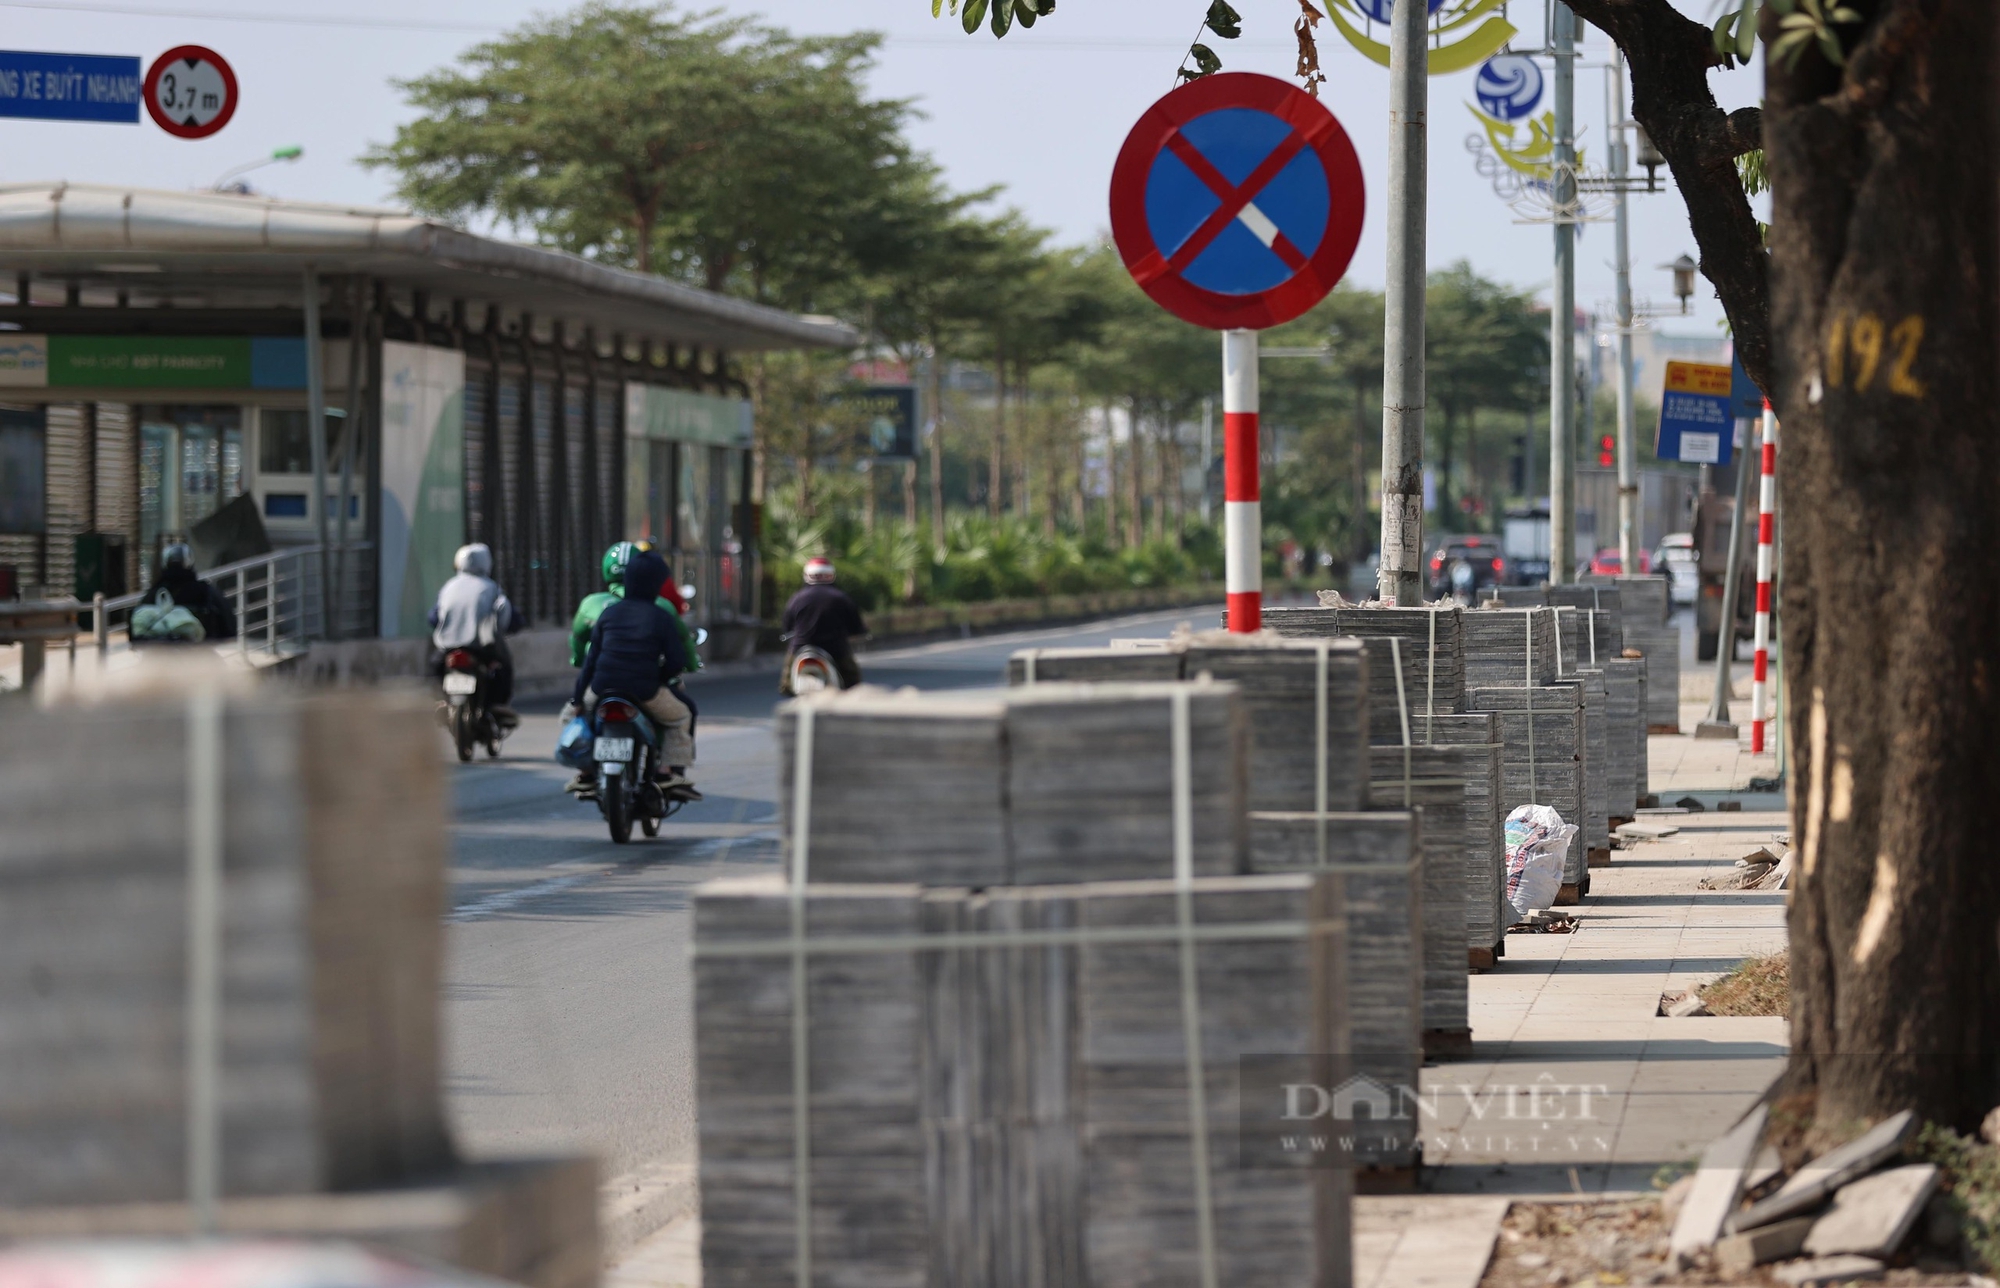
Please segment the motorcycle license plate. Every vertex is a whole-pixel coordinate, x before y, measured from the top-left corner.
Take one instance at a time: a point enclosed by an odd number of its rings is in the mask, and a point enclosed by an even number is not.
[[[475,693],[477,688],[477,675],[465,672],[447,672],[443,679],[444,692],[453,695],[469,695]]]
[[[634,742],[633,738],[608,738],[600,737],[595,740],[593,754],[596,760],[608,762],[628,762],[633,758]]]

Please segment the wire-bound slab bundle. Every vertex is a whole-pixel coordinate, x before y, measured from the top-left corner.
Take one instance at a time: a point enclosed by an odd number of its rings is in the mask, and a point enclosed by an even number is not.
[[[1584,708],[1582,686],[1574,681],[1532,688],[1512,687],[1475,688],[1467,698],[1473,709],[1498,715],[1503,753],[1501,802],[1502,818],[1522,804],[1545,804],[1557,810],[1567,822],[1585,817]],[[1587,856],[1581,846],[1571,846],[1563,883],[1580,888],[1586,874]]]
[[[827,693],[781,705],[776,715],[779,773],[778,811],[784,852],[789,855],[797,825],[798,714],[805,703],[815,708],[813,743],[805,759],[812,776],[809,798],[815,868],[830,882],[918,882],[927,884],[985,886],[1012,881],[1007,812],[1008,741],[1006,703],[997,697],[899,692],[865,687],[842,693]]]
[[[1546,608],[1504,608],[1484,607],[1464,612],[1467,688],[1553,683],[1560,675],[1555,612]]]
[[[1606,676],[1609,748],[1606,762],[1607,792],[1611,817],[1629,820],[1634,817],[1637,801],[1643,789],[1641,772],[1646,754],[1646,723],[1644,713],[1646,664],[1642,658],[1618,657],[1607,658],[1601,666]]]
[[[1256,872],[1324,871],[1337,874],[1343,885],[1349,1047],[1355,1072],[1391,1089],[1416,1087],[1423,1056],[1424,904],[1422,811],[1376,810],[1358,813],[1261,813],[1251,816],[1252,866]],[[1383,1139],[1365,1153],[1365,1163],[1384,1168],[1407,1168],[1419,1161],[1414,1135]]]
[[[1647,663],[1647,695],[1646,716],[1649,733],[1680,733],[1680,665],[1681,633],[1677,627],[1639,622],[1628,612],[1623,634],[1626,646],[1639,652]]]
[[[1190,677],[1206,676],[1237,685],[1249,731],[1250,808],[1255,811],[1356,810],[1365,807],[1369,661],[1358,641],[1347,639],[1309,641],[1289,640],[1266,633],[1251,635],[1216,631],[1197,634],[1184,644],[1184,671]]]
[[[1241,1148],[1275,1149],[1280,1103],[1249,1090],[1246,1056],[1343,1050],[1347,1042],[1337,873],[1193,878],[1181,861],[1177,879],[970,892],[889,885],[829,886],[776,877],[714,881],[697,890],[695,963],[704,1283],[728,1287],[786,1282],[907,1285],[1294,1283],[1339,1288],[1350,1281],[1349,1172],[1342,1167],[1244,1166]]]
[[[1670,582],[1666,576],[1655,575],[1620,575],[1614,579],[1628,623],[1647,625],[1664,625],[1671,613]]]
[[[1482,750],[1435,746],[1370,748],[1372,806],[1423,811],[1423,976],[1422,999],[1426,1054],[1434,1058],[1465,1053],[1470,1043],[1467,982],[1467,904],[1472,901],[1474,881],[1467,855],[1475,827],[1468,783],[1477,773],[1491,771],[1491,757]]]
[[[1013,685],[1069,681],[1112,682],[1177,680],[1183,678],[1181,649],[1168,647],[1156,649],[1120,648],[1040,648],[1016,650],[1008,660],[1008,684]]]
[[[994,698],[858,690],[820,694],[781,705],[776,719],[780,754],[779,816],[784,854],[796,847],[801,799],[807,803],[816,870],[835,882],[889,881],[978,886],[1155,877],[1165,873],[1173,826],[1172,730],[1175,692],[1183,692],[1191,742],[1190,796],[1195,871],[1206,876],[1239,873],[1245,865],[1248,732],[1235,686],[1218,682],[1107,684],[1058,683],[1026,686]],[[798,754],[800,714],[809,706],[814,713],[811,749]],[[810,790],[801,798],[796,778],[801,762],[810,768]]]
[[[1228,875],[1246,869],[1249,731],[1237,685],[1201,680],[1180,684],[1038,684],[1011,690],[1007,694],[1009,884],[1032,884],[1088,880],[1140,879],[1165,875],[1167,859],[1174,853],[1177,772],[1189,775],[1184,798],[1191,834],[1193,871],[1198,875]],[[1185,714],[1189,761],[1175,769],[1176,724]]]
[[[1501,807],[1501,778],[1504,749],[1500,742],[1498,717],[1490,713],[1464,713],[1417,718],[1411,726],[1419,745],[1449,747],[1465,756],[1463,771],[1466,815],[1466,876],[1464,895],[1467,947],[1472,964],[1489,969],[1505,936],[1501,908],[1504,897],[1505,870],[1504,811]],[[1392,756],[1390,777],[1375,776],[1370,795],[1376,807],[1394,807],[1400,799],[1400,760]]]
[[[1464,710],[1465,666],[1463,611],[1457,608],[1405,609],[1307,607],[1277,607],[1264,610],[1265,630],[1291,638],[1360,637],[1369,656],[1370,742],[1402,742],[1402,738],[1401,713],[1456,713]]]
[[[1019,650],[1009,660],[1009,682],[1019,688],[1058,678],[1112,681],[1168,674],[1230,681],[1238,686],[1249,734],[1251,809],[1359,809],[1365,796],[1363,753],[1367,742],[1366,655],[1356,640],[1289,640],[1268,632],[1245,634],[1210,631],[1176,635],[1152,650],[1119,649]]]
[[[1588,611],[1600,615],[1592,622],[1598,657],[1616,656],[1622,649],[1623,594],[1618,587],[1589,582],[1548,587],[1551,606]],[[1580,638],[1568,645],[1577,657],[1587,659],[1592,657],[1590,638]]]
[[[201,692],[80,709],[10,710],[0,728],[0,1144],[0,1208],[73,1206],[74,1233],[121,1234],[117,1204],[189,1200],[190,1053],[212,1034],[215,1176],[219,1195],[310,1199],[331,1189],[366,1189],[446,1170],[452,1160],[439,1078],[447,803],[429,702],[370,693],[305,698],[261,690],[237,696]],[[189,975],[198,952],[208,953],[207,990]],[[198,885],[194,865],[205,853],[211,865]]]

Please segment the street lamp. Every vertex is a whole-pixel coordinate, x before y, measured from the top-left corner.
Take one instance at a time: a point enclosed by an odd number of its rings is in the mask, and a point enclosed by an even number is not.
[[[240,177],[252,171],[273,163],[295,161],[303,156],[303,148],[299,145],[288,145],[277,148],[268,156],[235,167],[223,173],[211,186],[211,191],[220,192],[231,191],[247,194],[250,190],[247,184],[240,183]]]
[[[1694,282],[1699,264],[1684,253],[1671,263],[1659,266],[1673,273],[1673,291],[1681,303],[1681,312],[1684,316],[1690,312],[1690,301],[1695,289]]]

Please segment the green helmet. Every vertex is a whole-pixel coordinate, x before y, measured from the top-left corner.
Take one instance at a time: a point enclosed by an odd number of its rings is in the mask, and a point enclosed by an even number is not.
[[[604,554],[601,563],[602,578],[607,587],[618,586],[622,587],[626,568],[636,550],[635,544],[628,541],[621,541],[608,548]]]

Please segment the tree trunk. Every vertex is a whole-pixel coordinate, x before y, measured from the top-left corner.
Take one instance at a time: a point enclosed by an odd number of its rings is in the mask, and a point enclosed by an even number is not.
[[[931,429],[929,449],[929,479],[933,548],[935,556],[941,559],[946,547],[945,512],[943,483],[944,421],[942,356],[939,347],[933,344],[930,361],[931,407]]]
[[[1792,1053],[1788,1089],[1812,1094],[1822,1130],[1911,1107],[1932,1120],[1971,1130],[2000,1096],[2000,865],[1994,864],[1987,813],[2000,791],[2000,585],[1991,574],[2000,474],[1995,340],[2000,286],[2000,139],[1991,71],[2000,52],[1995,8],[1984,0],[1889,0],[1870,7],[1843,70],[1808,52],[1791,71],[1770,63],[1767,142],[1774,187],[1774,335],[1789,536],[1784,547],[1782,627],[1795,770],[1792,811],[1800,858],[1790,905]]]
[[[1001,348],[996,351],[997,355],[995,368],[996,392],[995,408],[988,473],[989,488],[987,501],[990,516],[997,519],[1003,510],[1002,493],[1004,474],[1004,456],[1006,432],[1006,397],[1007,387],[1005,350]]]
[[[1142,420],[1135,400],[1128,437],[1127,502],[1127,544],[1136,549],[1144,544],[1144,515],[1142,501],[1144,454],[1141,428]]]
[[[1075,435],[1073,457],[1075,476],[1074,480],[1073,513],[1075,531],[1079,539],[1086,539],[1088,534],[1088,501],[1087,442],[1083,429],[1087,427],[1086,421]]]
[[[1457,403],[1446,399],[1443,404],[1444,422],[1442,429],[1436,489],[1438,520],[1442,532],[1456,532],[1457,514],[1453,489],[1453,472],[1457,417]]]

